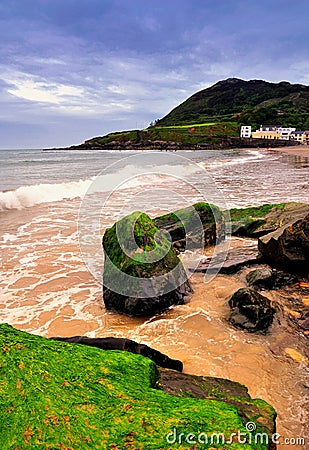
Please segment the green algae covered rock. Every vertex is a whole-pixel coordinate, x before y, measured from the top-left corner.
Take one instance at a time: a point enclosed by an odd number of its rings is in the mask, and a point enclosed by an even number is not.
[[[163,231],[159,230],[149,216],[140,212],[134,212],[114,224],[112,228],[107,229],[103,237],[103,246],[105,259],[104,263],[103,288],[104,301],[106,308],[122,313],[137,316],[149,316],[160,312],[175,304],[183,304],[187,295],[192,291],[184,268],[169,240]]]
[[[266,204],[258,206],[245,208],[236,208],[229,210],[232,228],[232,234],[237,236],[252,237],[257,238],[274,231],[286,225],[297,218],[302,218],[309,213],[309,205],[304,203],[288,202],[289,203],[273,204]]]
[[[190,207],[185,208],[157,217],[153,220],[157,227],[169,233],[174,246],[179,251],[183,251],[189,247],[189,249],[201,248],[218,243],[225,238],[225,224],[224,215],[219,207],[203,202],[199,202]]]
[[[256,433],[272,434],[274,430],[275,410],[264,401],[251,399],[244,388],[210,389],[205,383],[199,384],[209,398],[192,398],[189,386],[179,397],[167,394],[163,389],[168,389],[169,382],[164,381],[164,387],[158,390],[159,374],[155,364],[148,358],[121,351],[103,351],[96,348],[51,340],[19,331],[3,323],[0,327],[0,381],[1,421],[0,434],[1,450],[16,449],[82,450],[97,449],[184,449],[192,447],[186,440],[191,432],[190,440],[200,437],[199,450],[212,447],[223,448],[222,439],[228,440],[235,433],[232,443],[228,445],[228,449],[268,449],[272,446],[264,440],[256,445],[244,444],[237,441],[238,432],[245,433],[240,437],[250,436],[245,424],[253,421],[256,425]],[[213,433],[222,435],[220,443],[210,443]],[[171,443],[176,434],[177,440],[171,447]],[[175,373],[170,371],[170,378]]]

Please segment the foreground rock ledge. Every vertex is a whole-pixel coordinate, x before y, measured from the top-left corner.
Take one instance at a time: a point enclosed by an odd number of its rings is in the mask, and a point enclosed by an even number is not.
[[[0,435],[1,449],[6,450],[14,448],[86,449],[131,448],[141,449],[154,448],[167,449],[171,448],[165,437],[176,429],[178,433],[204,433],[210,436],[214,433],[221,433],[228,439],[232,433],[248,433],[245,427],[247,422],[254,422],[257,426],[256,433],[266,433],[270,436],[274,432],[276,414],[273,408],[264,401],[250,398],[245,387],[227,380],[193,377],[168,370],[160,375],[154,362],[143,356],[121,351],[103,351],[97,348],[81,345],[76,345],[44,338],[19,331],[3,323],[0,327],[0,349],[1,379],[0,390],[2,410]],[[242,449],[244,445],[234,441],[230,449]],[[258,448],[262,450],[273,448],[264,441]],[[199,449],[209,448],[209,444],[200,444]],[[172,448],[182,448],[178,443]]]

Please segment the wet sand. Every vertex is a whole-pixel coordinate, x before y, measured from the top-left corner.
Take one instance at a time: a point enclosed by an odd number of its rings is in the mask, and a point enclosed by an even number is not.
[[[285,147],[273,148],[265,149],[265,150],[273,152],[277,152],[293,156],[302,156],[308,158],[309,158],[309,146],[307,145],[300,145],[298,146]]]

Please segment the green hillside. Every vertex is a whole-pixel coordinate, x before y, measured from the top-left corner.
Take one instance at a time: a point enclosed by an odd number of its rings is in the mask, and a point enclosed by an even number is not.
[[[246,81],[235,78],[229,78],[218,83],[193,95],[161,119],[157,120],[144,130],[126,130],[92,138],[79,145],[70,147],[70,149],[115,149],[119,150],[136,149],[184,150],[191,149],[214,149],[268,147],[275,147],[294,144],[290,141],[251,139],[243,139],[239,137],[240,125],[251,125],[253,130],[257,129],[261,124],[273,124],[285,126],[292,126],[299,130],[309,130],[309,86],[298,84],[291,84],[287,82],[271,83],[261,80]]]
[[[227,136],[239,136],[238,124],[234,122],[227,122],[225,123],[208,123],[186,126],[181,126],[153,127],[143,130],[132,130],[120,132],[110,133],[104,136],[94,138],[85,142],[84,146],[90,145],[93,148],[104,148],[110,146],[124,146],[128,143],[132,143],[136,146],[140,145],[143,147],[148,146],[161,147],[164,142],[171,146],[175,143],[181,143],[185,145],[191,145],[208,144],[212,143],[216,144],[220,138]]]
[[[272,123],[288,126],[294,126],[298,129],[309,129],[309,86],[298,84],[291,84],[287,82],[271,83],[261,80],[254,80],[246,81],[235,78],[230,78],[219,82],[212,86],[196,93],[174,109],[167,115],[157,122],[157,126],[169,126],[196,123],[233,121],[240,125],[252,125],[254,129],[261,124]]]

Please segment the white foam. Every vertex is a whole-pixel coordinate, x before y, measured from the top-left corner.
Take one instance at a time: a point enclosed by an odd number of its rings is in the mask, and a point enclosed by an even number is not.
[[[166,175],[182,178],[198,170],[198,166],[172,166],[164,165],[157,167],[138,167],[133,165],[129,165],[113,173],[104,173],[98,177],[92,177],[86,180],[73,181],[55,184],[51,183],[23,186],[11,191],[0,192],[0,211],[15,209],[22,209],[43,203],[53,202],[80,197],[81,199],[91,187],[93,192],[107,192],[116,187],[121,190],[143,185],[155,185],[166,182]]]
[[[93,181],[91,178],[87,180],[83,180],[57,184],[42,184],[26,186],[22,186],[13,191],[0,192],[0,211],[3,211],[11,209],[21,209],[42,203],[58,201],[66,199],[71,199],[83,196]]]
[[[205,168],[214,168],[226,166],[230,166],[244,164],[254,162],[261,160],[265,158],[269,158],[269,155],[264,154],[258,151],[250,151],[248,156],[237,158],[234,157],[230,159],[217,160],[212,162],[201,162],[200,165]]]
[[[8,233],[4,233],[2,237],[2,243],[4,244],[9,242],[13,242],[17,240],[17,236],[13,234]]]

